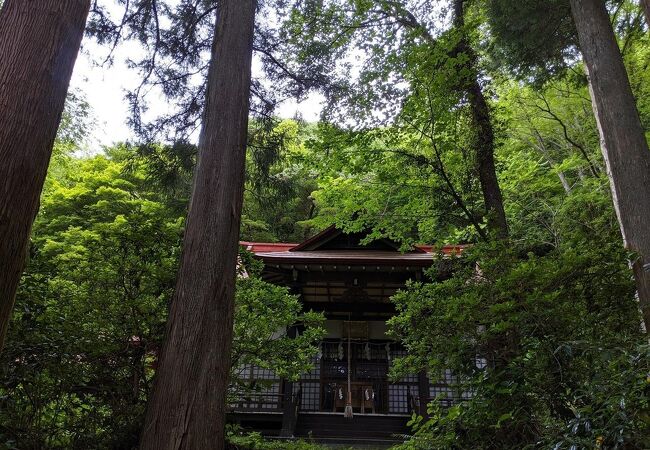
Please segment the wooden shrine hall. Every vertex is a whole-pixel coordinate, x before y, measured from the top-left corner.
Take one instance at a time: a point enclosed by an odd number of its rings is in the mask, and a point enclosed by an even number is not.
[[[447,246],[435,249],[430,246],[418,246],[407,252],[400,252],[399,244],[385,238],[363,245],[367,233],[345,233],[332,227],[299,244],[241,242],[245,247],[264,263],[263,280],[287,287],[301,299],[305,310],[323,311],[327,336],[320,344],[313,370],[304,374],[297,383],[279,379],[269,371],[254,367],[246,368],[245,374],[251,381],[264,379],[264,389],[258,393],[242,395],[238,401],[230,405],[230,416],[232,421],[270,436],[291,437],[312,437],[320,441],[348,443],[358,442],[379,444],[394,441],[394,436],[408,432],[406,425],[413,412],[424,414],[429,399],[442,395],[444,402],[452,402],[454,397],[449,374],[444,375],[441,380],[429,380],[425,373],[414,374],[396,382],[390,381],[387,376],[392,360],[406,354],[404,349],[386,336],[386,321],[396,312],[389,298],[408,281],[425,279],[424,270],[441,258],[456,256],[462,252],[463,246]],[[353,420],[344,419],[344,411],[349,394],[353,410]],[[292,327],[287,333],[295,333],[301,331]]]

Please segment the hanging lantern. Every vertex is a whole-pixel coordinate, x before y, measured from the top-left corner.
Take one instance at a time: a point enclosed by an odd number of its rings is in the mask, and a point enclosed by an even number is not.
[[[371,360],[371,353],[370,346],[368,342],[366,342],[365,347],[365,356],[367,360]]]
[[[339,342],[338,349],[338,360],[342,360],[344,357],[343,345],[342,342]]]
[[[391,354],[390,343],[386,343],[385,348],[387,356],[387,360],[390,361],[391,361]]]

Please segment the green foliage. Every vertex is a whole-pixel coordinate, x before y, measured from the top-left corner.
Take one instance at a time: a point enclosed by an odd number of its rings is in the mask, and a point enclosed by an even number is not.
[[[259,432],[245,432],[235,427],[230,427],[227,431],[227,446],[228,450],[324,450],[328,447],[302,440],[273,440],[265,439]]]
[[[420,35],[428,30],[423,23],[413,24],[421,34],[411,35],[395,56],[399,61],[399,75],[407,87],[400,95],[401,108],[394,113],[389,125],[355,131],[335,126],[321,125],[316,141],[311,142],[320,176],[320,189],[313,194],[320,211],[313,223],[335,222],[340,226],[353,230],[371,227],[374,231],[373,237],[387,236],[411,244],[418,241],[472,242],[486,237],[483,214],[484,207],[476,169],[477,130],[473,122],[472,111],[465,95],[466,87],[477,76],[470,63],[468,54],[458,51],[459,41],[464,35],[454,28],[441,34],[434,40]],[[383,82],[382,73],[392,69],[374,61],[378,66],[372,74]],[[381,33],[372,44],[380,47],[381,39],[389,39]],[[388,16],[407,13],[401,10],[383,12]],[[355,119],[362,120],[363,114],[353,113]],[[379,99],[372,108],[382,103]]]
[[[625,2],[620,10],[618,24],[620,36],[619,43],[626,67],[631,86],[636,100],[639,113],[647,138],[650,128],[650,104],[649,79],[648,62],[650,58],[650,35],[643,25],[645,20],[640,8],[633,2]]]
[[[282,241],[289,242],[302,241],[314,231],[308,225],[301,222],[314,215],[314,205],[309,195],[316,187],[313,175],[304,163],[306,154],[305,142],[312,131],[312,127],[292,120],[270,120],[255,121],[249,130],[249,142],[247,152],[245,189],[240,236],[242,240],[271,242]],[[178,141],[171,145],[150,144],[129,148],[124,148],[128,171],[141,171],[154,190],[164,197],[166,203],[181,215],[185,214],[192,188],[192,178],[197,156],[197,147],[184,141]]]
[[[397,374],[425,368],[435,380],[446,368],[459,377],[458,394],[465,392],[468,398],[444,411],[434,401],[430,420],[417,423],[415,438],[403,448],[533,448],[541,443],[556,448],[602,443],[603,448],[647,448],[650,429],[649,417],[648,348],[639,330],[640,316],[637,309],[625,253],[616,245],[603,242],[588,247],[568,237],[569,244],[539,257],[518,246],[477,246],[465,255],[454,276],[445,282],[433,284],[414,283],[393,298],[400,314],[390,321],[392,333],[407,345],[409,357],[396,364]]]
[[[470,241],[478,237],[474,223],[480,224],[479,202],[475,182],[470,177],[471,156],[467,152],[457,151],[457,134],[445,132],[443,126],[433,139],[423,138],[419,133],[395,127],[361,132],[345,132],[335,128],[322,126],[319,131],[319,140],[312,143],[314,150],[312,162],[319,170],[319,189],[312,193],[319,212],[309,223],[320,229],[332,223],[350,231],[358,231],[370,227],[373,231],[371,238],[388,237],[401,241],[407,246],[416,242]],[[459,196],[467,212],[459,208],[455,196]],[[446,183],[444,177],[448,177],[450,184]]]
[[[506,201],[510,229],[513,239],[535,246],[559,247],[571,232],[570,228],[575,227],[573,235],[584,233],[579,245],[587,245],[588,227],[597,225],[600,232],[607,233],[613,243],[618,239],[617,225],[608,193],[609,188],[599,147],[599,139],[586,87],[575,85],[570,77],[562,77],[547,84],[546,88],[537,90],[508,82],[499,87],[500,98],[498,116],[508,133],[503,135],[500,155],[503,167],[500,180]],[[594,220],[605,223],[591,224]],[[585,207],[578,207],[581,202]]]
[[[179,141],[169,146],[157,144],[142,145],[134,148],[124,148],[124,156],[127,160],[126,170],[130,172],[140,172],[144,174],[148,182],[152,183],[154,190],[164,196],[166,202],[177,209],[179,214],[183,214],[189,202],[192,184],[192,176],[196,162],[197,150],[196,146],[183,141]]]
[[[94,117],[90,107],[83,93],[79,91],[72,91],[67,95],[64,109],[59,126],[55,143],[55,153],[61,152],[62,147],[69,152],[76,149],[83,148],[94,126]]]
[[[252,107],[259,118],[251,122],[241,236],[245,241],[299,241],[332,222],[349,231],[372,230],[369,239],[387,236],[403,243],[475,243],[462,257],[446,261],[444,274],[431,269],[429,280],[445,281],[413,283],[393,298],[399,313],[390,323],[393,335],[407,346],[410,356],[394,362],[394,377],[425,369],[433,380],[451,372],[458,380],[449,394],[457,400],[450,408],[432,401],[428,418],[412,417],[413,434],[402,449],[650,448],[649,348],[640,331],[632,280],[613,208],[584,72],[579,62],[568,1],[491,0],[466,3],[465,26],[448,26],[452,1],[260,1],[261,18],[272,8],[279,23],[259,19],[255,45],[274,91],[254,82]],[[0,441],[7,448],[135,448],[171,296],[197,149],[182,138],[169,145],[119,146],[91,159],[78,157],[93,122],[83,95],[73,94],[68,99],[30,248],[30,262],[20,288],[7,346],[0,359]],[[139,91],[131,94],[135,130],[148,137],[168,131],[176,138],[190,136],[201,110],[203,84],[195,81],[207,68],[202,57],[210,49],[214,2],[130,2],[123,26],[117,26],[100,6],[90,19],[89,32],[107,43],[123,32],[149,45],[150,53],[134,65],[144,69],[172,101],[171,115],[149,126],[139,121],[144,104]],[[238,378],[239,369],[255,363],[291,380],[307,369],[323,332],[321,315],[303,311],[297,296],[259,280],[260,262],[242,250],[236,302],[231,390],[259,390],[265,386]],[[511,235],[502,243],[489,242],[476,170],[475,146],[478,138],[465,89],[469,80],[478,80],[489,101],[499,178]],[[635,1],[610,1],[608,5],[644,125],[650,124],[647,25]],[[315,89],[325,95],[327,123],[311,125],[268,117],[276,98],[289,94],[301,98]],[[233,428],[228,433],[231,448],[316,450],[321,447],[305,441],[274,441]],[[280,332],[295,323],[301,331],[295,340]],[[171,63],[166,70],[150,70],[157,57]],[[479,53],[459,51],[463,39]]]
[[[453,2],[382,1],[378,2],[333,0],[326,2],[304,2],[287,17],[282,28],[288,38],[281,48],[292,69],[300,73],[309,66],[327,68],[327,84],[321,87],[326,96],[325,117],[337,125],[321,127],[317,146],[320,160],[326,168],[321,174],[321,188],[314,195],[320,215],[311,222],[319,225],[330,220],[347,229],[374,228],[372,237],[389,236],[403,241],[408,245],[419,240],[473,241],[487,238],[483,199],[478,177],[478,149],[492,153],[491,123],[488,116],[475,114],[469,93],[479,82],[488,97],[489,89],[486,78],[479,72],[473,48],[479,37],[476,13],[455,17],[451,12],[457,4]],[[451,20],[454,25],[447,29],[442,28]],[[356,61],[352,70],[350,61]]]
[[[248,240],[273,242],[277,241],[290,242],[300,242],[313,234],[313,230],[302,223],[314,214],[314,204],[309,194],[318,187],[313,177],[313,170],[304,164],[307,151],[305,144],[313,132],[314,127],[291,120],[273,121],[269,130],[253,133],[249,140],[246,170],[246,187],[243,210],[241,234],[243,239]]]
[[[123,176],[121,163],[100,156],[86,160],[71,160],[66,174],[52,181],[42,197],[41,212],[34,226],[30,261],[19,291],[7,346],[2,356],[3,378],[0,435],[16,438],[18,447],[136,446],[140,421],[151,380],[151,363],[164,329],[167,305],[172,292],[183,219],[173,215],[147,190],[143,176]]]
[[[647,448],[650,425],[648,346],[640,332],[635,292],[613,209],[588,93],[581,70],[574,70],[548,76],[542,88],[503,79],[496,84],[495,116],[500,124],[499,139],[500,178],[512,239],[504,244],[479,244],[457,261],[453,277],[442,283],[413,284],[394,298],[400,314],[391,321],[392,333],[406,345],[411,355],[395,364],[397,374],[425,368],[435,380],[446,368],[460,378],[454,396],[466,393],[466,398],[447,409],[433,401],[429,420],[413,419],[414,434],[403,449],[492,448]],[[635,52],[645,52],[645,36],[635,35],[627,45],[632,77],[640,77]],[[641,115],[647,114],[640,99]]]
[[[83,159],[65,156],[63,165],[52,170],[41,200],[41,210],[34,226],[29,265],[21,283],[7,345],[1,358],[0,411],[0,441],[10,448],[135,448],[154,371],[156,356],[162,342],[168,306],[174,287],[184,220],[182,207],[150,179],[152,172],[140,163],[134,167],[129,146],[109,150],[109,155]],[[247,278],[240,277],[237,282],[233,363],[234,370],[242,364],[259,364],[291,379],[308,369],[318,341],[322,337],[321,315],[302,311],[300,303],[284,289],[260,281],[249,254],[241,257],[249,269]],[[304,330],[299,339],[291,339],[278,332],[295,323],[301,324]]]
[[[564,0],[549,0],[542,2],[531,0],[516,1],[508,0],[484,0],[485,11],[490,28],[491,45],[488,52],[496,67],[508,67],[518,78],[531,79],[542,83],[565,70],[568,63],[576,57],[577,36],[571,15],[569,2]]]
[[[484,44],[486,55],[490,61],[491,70],[495,72],[506,72],[521,80],[525,80],[538,87],[564,73],[580,58],[579,45],[571,11],[570,2],[563,0],[547,0],[543,2],[532,0],[484,0],[480,2],[489,29]],[[642,12],[637,3],[629,0],[606,0],[607,5],[610,10],[613,24],[621,39],[622,52],[626,53],[628,38],[633,34],[637,38],[644,34]]]
[[[287,288],[272,285],[252,276],[239,279],[237,284],[234,334],[232,358],[233,375],[230,380],[240,389],[247,388],[247,385],[239,383],[238,368],[248,365],[253,365],[273,370],[278,377],[294,380],[311,368],[313,357],[317,352],[316,344],[324,337],[323,314],[311,312],[302,313],[302,306],[297,296],[289,295]],[[302,333],[294,339],[280,337],[279,331],[294,323],[302,328]]]

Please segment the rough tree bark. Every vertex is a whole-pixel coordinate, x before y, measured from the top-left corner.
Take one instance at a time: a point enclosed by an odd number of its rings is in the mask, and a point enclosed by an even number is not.
[[[221,0],[217,5],[217,16],[201,135],[199,141],[199,153],[179,272],[167,327],[166,338],[147,410],[140,449],[164,450],[169,449],[223,449],[226,399],[230,362],[237,252],[243,194],[245,151],[247,136],[253,34],[256,0]]]
[[[19,280],[25,263],[32,224],[38,210],[39,200],[75,61],[79,50],[91,0],[6,0],[0,11],[0,351],[3,346]]]
[[[588,72],[592,103],[600,134],[602,151],[606,165],[616,212],[626,248],[636,253],[638,257],[632,262],[639,298],[640,307],[646,330],[650,329],[650,153],[627,75],[605,5],[604,0],[570,0],[571,10],[578,34],[580,46]]]
[[[509,235],[503,200],[496,172],[494,153],[494,134],[488,105],[484,94],[478,80],[478,74],[475,66],[477,57],[469,43],[465,32],[464,8],[465,0],[454,0],[453,7],[453,18],[454,26],[460,35],[456,51],[467,55],[467,74],[463,82],[463,89],[466,94],[471,110],[472,123],[476,134],[475,145],[478,173],[488,219],[488,227],[495,233],[498,238],[505,238]]]

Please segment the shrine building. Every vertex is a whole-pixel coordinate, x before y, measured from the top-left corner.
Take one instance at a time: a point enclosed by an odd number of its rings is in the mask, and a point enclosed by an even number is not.
[[[435,249],[431,246],[415,246],[411,251],[401,252],[399,244],[388,239],[380,239],[367,244],[361,244],[368,233],[345,233],[335,227],[331,227],[299,244],[241,242],[245,247],[264,263],[262,278],[267,282],[286,287],[302,301],[304,310],[324,312],[327,335],[321,343],[311,372],[305,374],[296,382],[280,379],[268,370],[249,366],[243,375],[252,381],[263,380],[265,388],[259,392],[245,394],[230,406],[230,419],[246,428],[257,430],[268,436],[289,437],[310,437],[321,442],[386,445],[400,440],[397,436],[410,432],[406,425],[413,412],[425,415],[427,402],[437,397],[447,404],[453,403],[455,399],[451,374],[444,374],[438,379],[429,379],[426,373],[413,374],[398,381],[389,381],[388,372],[393,359],[406,355],[405,349],[386,335],[386,321],[397,312],[389,299],[410,280],[425,280],[425,272],[434,262],[461,255],[463,245],[451,245]],[[352,405],[353,419],[343,418],[346,401]],[[290,337],[302,331],[297,325],[286,331]]]

